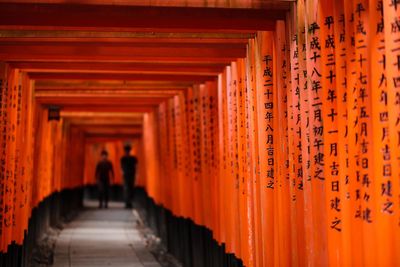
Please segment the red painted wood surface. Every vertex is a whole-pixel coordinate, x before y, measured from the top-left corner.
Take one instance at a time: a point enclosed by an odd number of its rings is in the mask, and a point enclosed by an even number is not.
[[[124,140],[132,140],[139,159],[138,185],[143,186],[152,198],[175,215],[185,217],[212,230],[214,239],[243,261],[245,266],[286,266],[399,265],[399,193],[399,78],[398,45],[400,4],[390,0],[345,0],[253,1],[132,1],[83,0],[69,5],[57,0],[32,1],[28,3],[0,3],[0,86],[1,90],[0,187],[0,251],[4,252],[13,240],[21,245],[31,210],[53,192],[93,183],[93,167],[102,148],[108,148],[116,168]],[[53,104],[61,107],[61,121],[47,121],[47,108]]]

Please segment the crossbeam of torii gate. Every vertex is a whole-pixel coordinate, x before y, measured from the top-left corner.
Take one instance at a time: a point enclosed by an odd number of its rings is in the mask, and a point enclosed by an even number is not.
[[[309,0],[287,1],[280,0],[214,1],[78,0],[71,4],[56,0],[19,0],[14,3],[0,3],[0,32],[1,126],[4,135],[0,140],[1,167],[0,188],[1,203],[0,250],[2,259],[9,259],[30,237],[32,230],[28,228],[32,211],[56,192],[82,188],[87,182],[83,155],[86,147],[98,142],[113,142],[134,138],[140,148],[142,170],[140,183],[156,208],[171,213],[173,227],[168,228],[169,248],[188,266],[215,266],[241,263],[246,266],[365,265],[395,266],[400,264],[400,220],[399,145],[400,141],[399,96],[399,21],[400,4],[392,0]],[[61,107],[61,121],[47,121],[47,107]],[[230,259],[229,263],[223,261],[209,262],[218,257]],[[188,225],[203,235],[195,235],[187,229]],[[80,155],[68,161],[69,154]]]

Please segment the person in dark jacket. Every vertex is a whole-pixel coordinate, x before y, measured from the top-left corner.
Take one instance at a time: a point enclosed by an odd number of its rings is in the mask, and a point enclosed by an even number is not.
[[[128,144],[124,146],[125,155],[121,158],[120,163],[121,161],[121,167],[123,175],[124,185],[124,192],[125,208],[132,208],[133,191],[134,183],[135,185],[136,166],[138,161],[136,157],[130,155],[131,148],[132,147]]]
[[[104,150],[101,153],[101,159],[98,163],[96,167],[96,171],[95,174],[98,187],[99,199],[99,208],[103,208],[103,202],[105,208],[108,208],[108,195],[110,184],[110,182],[114,180],[114,172],[112,164],[108,159],[108,152]]]

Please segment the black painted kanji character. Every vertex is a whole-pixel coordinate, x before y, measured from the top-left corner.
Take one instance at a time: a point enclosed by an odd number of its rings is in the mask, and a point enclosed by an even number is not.
[[[331,223],[330,228],[331,228],[339,232],[341,232],[340,223],[341,225],[341,220],[336,217],[335,217],[333,221]]]
[[[314,22],[310,24],[308,28],[308,32],[314,35],[316,33],[314,32],[320,29],[319,25],[315,22]]]
[[[325,21],[324,25],[328,27],[328,29],[330,29],[332,24],[334,23],[334,18],[331,16],[327,16],[329,17],[325,17]]]

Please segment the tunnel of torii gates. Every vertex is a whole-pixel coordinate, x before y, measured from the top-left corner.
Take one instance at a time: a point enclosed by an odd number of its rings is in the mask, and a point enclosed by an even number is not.
[[[21,0],[16,3],[0,3],[1,162],[0,247],[3,258],[26,243],[31,233],[40,226],[30,227],[33,213],[54,194],[64,194],[94,183],[93,172],[85,166],[98,160],[99,142],[106,142],[113,159],[119,156],[123,140],[132,140],[140,162],[137,186],[142,187],[155,206],[208,231],[215,245],[247,266],[400,266],[400,2],[396,0],[377,0],[219,1],[81,0],[68,5],[59,0]],[[60,107],[60,120],[48,120],[48,109]],[[194,235],[181,249],[197,246]]]

